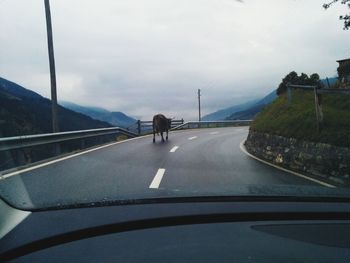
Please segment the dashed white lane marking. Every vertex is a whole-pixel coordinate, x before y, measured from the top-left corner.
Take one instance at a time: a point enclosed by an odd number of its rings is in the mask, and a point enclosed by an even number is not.
[[[213,132],[211,132],[208,134],[214,135],[220,133],[217,131]]]
[[[159,168],[154,178],[149,187],[149,188],[156,189],[158,188],[160,184],[162,179],[165,172],[165,169],[163,168]]]
[[[169,151],[172,153],[174,153],[179,147],[180,146],[175,146]]]
[[[270,163],[255,156],[249,153],[245,148],[244,144],[245,140],[239,144],[241,150],[246,154],[252,158],[257,160],[263,163],[278,169],[283,171],[297,176],[319,184],[326,187],[335,188],[336,186],[329,184],[324,182],[307,176],[281,167]]]
[[[193,137],[188,138],[188,140],[192,140],[197,138],[197,136],[193,136]]]

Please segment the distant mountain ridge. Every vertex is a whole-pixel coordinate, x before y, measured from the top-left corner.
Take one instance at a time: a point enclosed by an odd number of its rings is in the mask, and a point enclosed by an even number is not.
[[[331,86],[335,84],[337,82],[338,78],[336,77],[331,77],[333,78],[328,78],[328,81],[327,83],[327,79],[322,79],[321,81],[325,87],[329,88],[328,87],[328,83],[329,82],[330,87]]]
[[[254,105],[259,101],[257,100],[253,100],[240,104],[236,105],[223,109],[217,111],[204,116],[203,116],[202,120],[207,121],[213,121],[224,120],[229,116],[235,112],[241,111],[245,110]]]
[[[248,102],[232,106],[215,112],[207,115],[202,118],[206,121],[225,120],[233,120],[252,119],[267,105],[274,101],[277,97],[276,90],[274,90],[261,99],[249,101]],[[328,82],[325,78],[321,80],[324,86],[328,88],[328,83],[331,86],[335,84],[338,78],[337,77],[328,78]]]
[[[51,105],[51,101],[38,94],[15,83],[0,77],[0,136],[4,137],[31,134],[46,133],[52,132]],[[90,117],[65,108],[59,105],[58,110],[58,118],[60,131],[67,131],[99,128],[112,127],[109,123],[93,119]]]
[[[258,99],[250,101],[227,108],[223,109],[207,115],[203,117],[203,120],[210,121],[222,120],[233,119],[250,119],[255,116],[255,114],[261,110],[262,110],[263,106],[268,104],[270,103],[277,98],[276,91],[274,90],[261,99]]]
[[[274,90],[250,107],[244,110],[236,112],[232,114],[225,119],[230,120],[235,120],[250,119],[254,119],[257,114],[266,106],[275,100],[277,97],[276,91]]]
[[[65,107],[76,112],[78,112],[89,116],[93,118],[98,120],[107,122],[114,126],[117,126],[126,128],[136,123],[136,119],[132,118],[121,112],[111,112],[105,109],[97,107],[93,107],[83,106],[73,103],[65,101],[61,101],[60,104]]]
[[[255,105],[248,109],[247,110],[235,112],[235,113],[226,118],[226,120],[250,120],[255,118],[255,116],[268,104],[257,104],[259,105]]]
[[[35,92],[25,88],[13,82],[0,77],[0,91],[2,94],[7,93],[12,95],[16,97],[22,98],[37,99],[41,99],[45,98],[43,97],[39,94]]]

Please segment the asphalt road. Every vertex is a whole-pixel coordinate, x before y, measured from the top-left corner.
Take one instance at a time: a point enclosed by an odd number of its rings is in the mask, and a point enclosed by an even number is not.
[[[152,137],[148,136],[131,140],[88,152],[41,167],[15,175],[0,181],[0,195],[13,205],[24,208],[41,207],[48,207],[60,205],[105,201],[127,198],[158,197],[167,194],[174,195],[209,194],[238,194],[245,193],[247,187],[293,185],[316,186],[316,183],[279,170],[259,162],[246,155],[239,147],[240,143],[247,137],[249,127],[204,129],[170,132],[168,142],[161,143],[158,136],[156,143],[152,143]]]

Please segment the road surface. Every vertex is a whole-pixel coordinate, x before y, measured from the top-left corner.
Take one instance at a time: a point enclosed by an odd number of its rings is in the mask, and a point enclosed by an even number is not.
[[[279,170],[257,161],[248,156],[240,149],[239,144],[247,137],[248,127],[200,129],[174,132],[169,133],[169,141],[162,143],[158,136],[156,143],[152,143],[152,137],[147,136],[115,144],[85,153],[81,153],[73,157],[69,157],[42,167],[38,167],[12,176],[0,181],[0,194],[10,203],[18,207],[28,208],[50,207],[60,205],[105,201],[127,198],[159,197],[166,195],[199,195],[243,194],[255,187],[289,186],[294,185],[318,186],[316,183]]]

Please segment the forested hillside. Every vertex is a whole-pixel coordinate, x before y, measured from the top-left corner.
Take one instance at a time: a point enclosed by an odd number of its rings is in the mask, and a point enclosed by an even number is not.
[[[51,132],[51,101],[34,92],[24,88],[17,84],[2,78],[0,78],[0,136],[3,137],[32,134],[45,133]],[[95,120],[87,116],[59,106],[58,113],[60,131],[66,131],[110,127],[111,125],[105,122]]]

